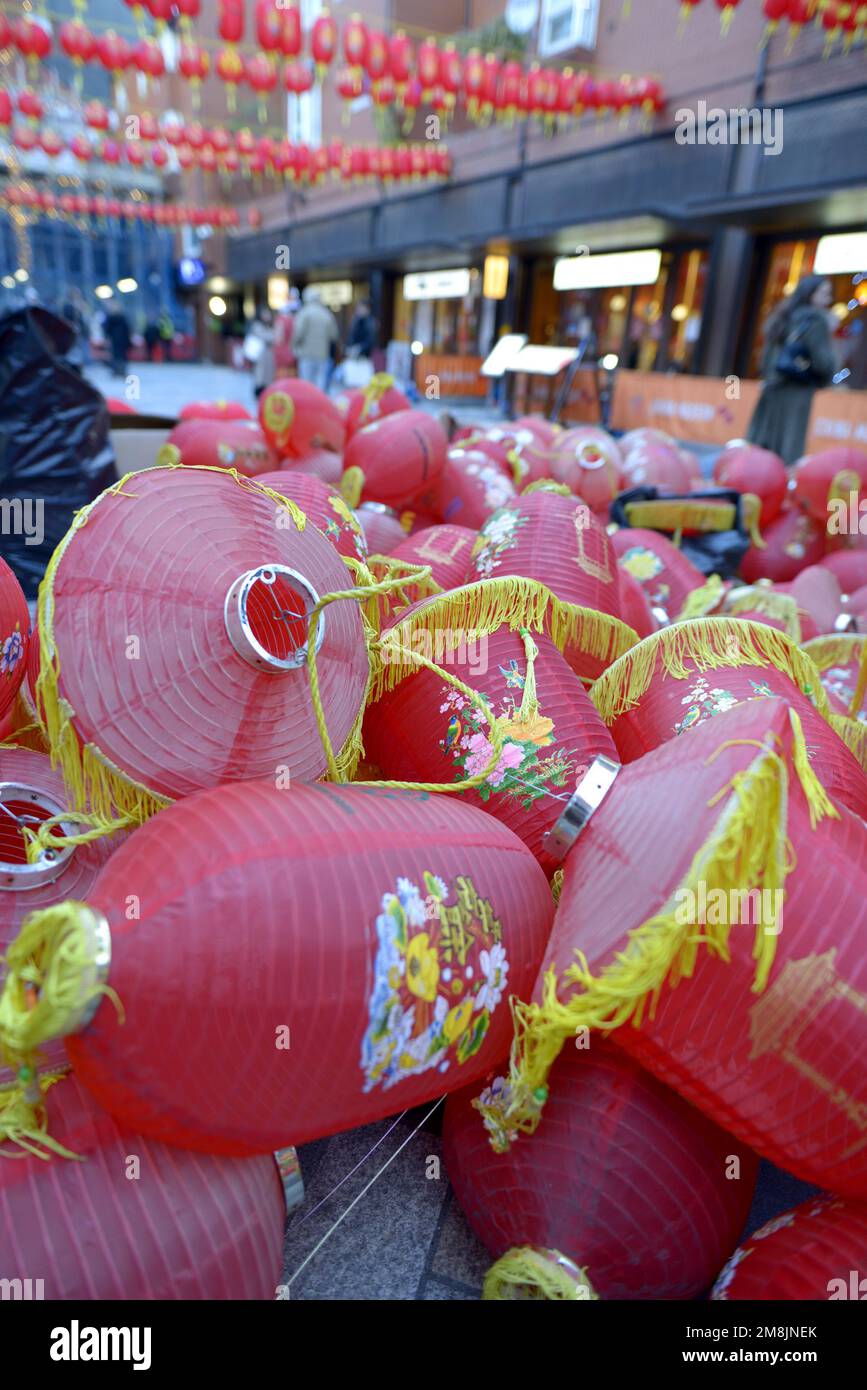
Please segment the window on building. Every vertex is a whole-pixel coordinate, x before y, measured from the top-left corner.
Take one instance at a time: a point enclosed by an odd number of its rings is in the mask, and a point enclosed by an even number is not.
[[[600,0],[543,0],[539,42],[539,50],[542,55],[547,56],[575,47],[594,48],[596,43],[598,27]]]

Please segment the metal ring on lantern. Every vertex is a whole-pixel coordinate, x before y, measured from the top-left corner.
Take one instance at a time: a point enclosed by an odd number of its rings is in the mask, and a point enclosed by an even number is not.
[[[289,567],[278,564],[262,565],[237,577],[226,595],[224,611],[226,631],[232,646],[241,658],[258,669],[275,674],[297,670],[307,664],[310,643],[305,643],[287,658],[281,658],[268,651],[257,639],[252,630],[247,611],[248,599],[255,583],[273,585],[279,577],[285,578],[305,600],[305,614],[308,620],[321,597],[304,576]],[[324,639],[326,624],[326,612],[320,611],[314,651],[318,654]]]
[[[543,846],[547,854],[561,862],[572,847],[610,790],[620,770],[621,765],[602,755],[597,754],[554,826],[543,838]]]
[[[37,860],[31,863],[19,864],[0,861],[0,891],[28,891],[54,882],[66,869],[75,851],[75,846],[68,845],[63,847],[47,846],[42,849]],[[44,813],[48,819],[62,816],[66,808],[49,795],[30,786],[15,782],[0,782],[0,815],[5,815],[21,826],[28,823],[25,819],[14,815],[4,804],[10,801],[26,801]],[[64,825],[58,828],[66,835],[76,834],[74,825]],[[32,823],[38,827],[41,818],[34,818]]]

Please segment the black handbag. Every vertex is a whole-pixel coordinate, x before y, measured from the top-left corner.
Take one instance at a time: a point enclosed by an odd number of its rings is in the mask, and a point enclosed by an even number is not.
[[[687,558],[706,576],[714,574],[725,580],[734,576],[750,544],[750,522],[742,495],[733,490],[710,488],[686,494],[668,494],[656,487],[640,486],[622,493],[610,503],[610,521],[620,527],[640,527],[659,531],[673,541]]]
[[[805,326],[788,335],[781,347],[775,362],[775,373],[785,380],[805,384],[812,384],[816,379],[812,359],[804,344],[800,342],[806,330]]]

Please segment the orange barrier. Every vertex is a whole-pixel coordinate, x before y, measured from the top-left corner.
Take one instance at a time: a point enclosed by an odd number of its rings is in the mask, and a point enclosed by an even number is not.
[[[836,446],[861,446],[867,449],[867,391],[844,390],[823,390],[816,393],[813,403],[805,453],[817,452]]]
[[[423,396],[427,397],[427,389],[431,384],[431,378],[436,378],[438,397],[487,397],[490,384],[488,378],[480,376],[480,371],[484,358],[476,356],[422,354],[415,361],[415,384]]]
[[[626,431],[641,427],[654,427],[695,443],[721,445],[732,439],[745,437],[760,392],[760,383],[752,380],[627,371],[620,371],[616,380],[612,416],[612,427]]]

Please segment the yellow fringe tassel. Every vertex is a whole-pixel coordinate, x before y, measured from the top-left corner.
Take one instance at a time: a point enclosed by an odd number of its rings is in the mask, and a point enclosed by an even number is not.
[[[831,726],[853,754],[865,772],[867,772],[867,723],[839,714],[832,714],[830,718]]]
[[[745,590],[739,589],[730,594],[725,603],[725,616],[734,616],[746,612],[761,613],[786,623],[785,631],[797,645],[801,644],[802,634],[799,608],[796,599],[791,595],[763,586],[752,586]]]
[[[369,700],[374,703],[417,669],[412,653],[414,635],[425,631],[448,652],[469,635],[476,637],[490,634],[502,626],[548,634],[561,652],[571,644],[600,660],[612,660],[638,643],[637,633],[621,621],[604,613],[563,602],[535,580],[511,576],[468,584],[431,600],[416,612],[384,633],[373,652],[374,669]]]
[[[744,619],[709,617],[679,623],[649,636],[611,665],[590,688],[589,694],[605,723],[610,725],[627,710],[636,706],[647,691],[659,668],[674,679],[683,680],[698,671],[743,666],[774,667],[789,676],[814,704],[818,712],[828,720],[830,711],[819,673],[810,658],[785,634],[774,628]]]
[[[483,1301],[545,1300],[558,1301],[590,1301],[599,1299],[584,1271],[556,1251],[544,1251],[525,1246],[511,1249],[493,1265],[485,1276],[482,1295]]]
[[[626,508],[629,524],[633,527],[680,533],[685,529],[702,533],[726,531],[733,528],[736,514],[734,504],[661,498],[654,500],[630,503]]]
[[[811,827],[815,829],[818,822],[825,818],[839,819],[840,815],[810,764],[808,751],[799,715],[794,709],[789,708],[789,719],[793,734],[793,762],[810,811]]]
[[[706,616],[719,604],[725,591],[724,583],[718,575],[714,574],[707,579],[705,583],[689,593],[686,598],[676,621],[682,621]]]
[[[564,484],[561,484],[549,479],[539,479],[527,485],[522,491],[521,495],[524,496],[537,492],[547,492],[569,497],[573,495],[571,489]]]
[[[847,634],[819,636],[804,643],[802,649],[815,663],[820,672],[824,672],[834,666],[847,666],[858,660],[858,671],[855,689],[848,712],[853,719],[857,718],[867,695],[867,634],[852,633]]]
[[[0,1156],[18,1158],[30,1155],[47,1161],[56,1156],[72,1160],[82,1161],[82,1156],[71,1151],[52,1138],[47,1131],[47,1113],[43,1098],[48,1089],[69,1074],[69,1069],[65,1068],[55,1073],[42,1074],[24,1089],[21,1082],[0,1088],[0,1146],[11,1142],[20,1152],[10,1154],[0,1147]]]
[[[339,486],[341,494],[349,507],[353,509],[358,508],[365,480],[365,476],[362,469],[356,465],[345,470],[340,480]]]
[[[555,904],[559,904],[564,878],[564,872],[563,867],[556,869],[551,879],[551,888],[552,894]]]
[[[544,976],[541,1004],[512,1001],[515,1030],[505,1101],[484,1106],[476,1102],[492,1135],[493,1148],[504,1152],[516,1132],[532,1133],[538,1125],[547,1095],[547,1076],[565,1041],[583,1027],[610,1031],[629,1023],[639,1027],[646,1012],[652,1019],[661,990],[693,976],[700,946],[723,961],[729,961],[730,924],[695,924],[678,920],[680,895],[674,891],[662,909],[629,932],[626,943],[596,977],[582,952],[575,950],[575,961],[558,978],[553,965]],[[699,884],[725,893],[769,889],[769,900],[776,904],[791,865],[787,860],[787,816],[788,770],[781,756],[766,748],[714,798],[728,794],[719,819],[678,887],[699,894]],[[755,994],[764,991],[776,953],[775,916],[756,925],[753,946]]]

